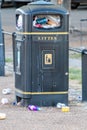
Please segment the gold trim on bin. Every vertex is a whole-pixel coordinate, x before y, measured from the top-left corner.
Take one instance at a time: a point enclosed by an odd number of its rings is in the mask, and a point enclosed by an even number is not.
[[[47,95],[54,94],[68,94],[68,91],[64,91],[56,92],[25,92],[21,90],[17,89],[15,89],[15,92],[26,95],[30,94],[33,95],[39,95],[43,94],[44,95],[49,94]]]

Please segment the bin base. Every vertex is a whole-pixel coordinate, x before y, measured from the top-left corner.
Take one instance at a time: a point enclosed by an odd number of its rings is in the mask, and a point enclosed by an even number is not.
[[[43,96],[39,95],[32,96],[32,98],[26,98],[20,97],[16,95],[16,101],[17,103],[20,102],[22,106],[26,106],[27,108],[27,106],[33,104],[31,105],[42,106],[56,106],[58,102],[59,103],[65,103],[63,104],[68,105],[68,94],[63,94],[59,95],[41,95]]]

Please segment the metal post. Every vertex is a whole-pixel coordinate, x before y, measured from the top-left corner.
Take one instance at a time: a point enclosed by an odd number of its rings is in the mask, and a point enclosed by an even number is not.
[[[81,53],[81,56],[82,60],[81,58],[82,68],[81,66],[82,74],[82,101],[87,101],[87,49],[83,49],[73,48],[69,48],[70,51],[75,51],[73,52]]]
[[[82,101],[87,101],[87,49],[84,49],[82,53]]]
[[[4,35],[2,34],[1,21],[1,15],[0,17],[0,76],[4,76],[5,74],[5,53],[4,40]]]

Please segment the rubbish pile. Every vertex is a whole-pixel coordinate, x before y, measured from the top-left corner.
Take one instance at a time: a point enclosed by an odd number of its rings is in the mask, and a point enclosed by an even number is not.
[[[63,103],[57,103],[57,108],[61,109],[62,112],[69,112],[70,110],[69,106],[67,106]]]
[[[47,29],[59,27],[61,26],[61,19],[60,15],[37,15],[33,17],[33,26],[37,28],[42,28]]]

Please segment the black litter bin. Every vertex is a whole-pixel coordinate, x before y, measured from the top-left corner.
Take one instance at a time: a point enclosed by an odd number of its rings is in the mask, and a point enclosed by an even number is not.
[[[15,79],[15,90],[16,100],[17,102],[21,102],[25,105],[34,104],[34,105],[45,106],[54,106],[59,102],[63,103],[68,104],[68,45],[69,41],[68,36],[68,31],[69,21],[68,19],[69,15],[67,11],[63,8],[61,8],[48,2],[36,2],[29,4],[20,8],[16,10],[16,25],[17,31],[14,44],[14,57]]]
[[[1,23],[1,14],[0,17],[0,76],[4,76],[5,74],[5,53],[4,46],[3,37]]]

